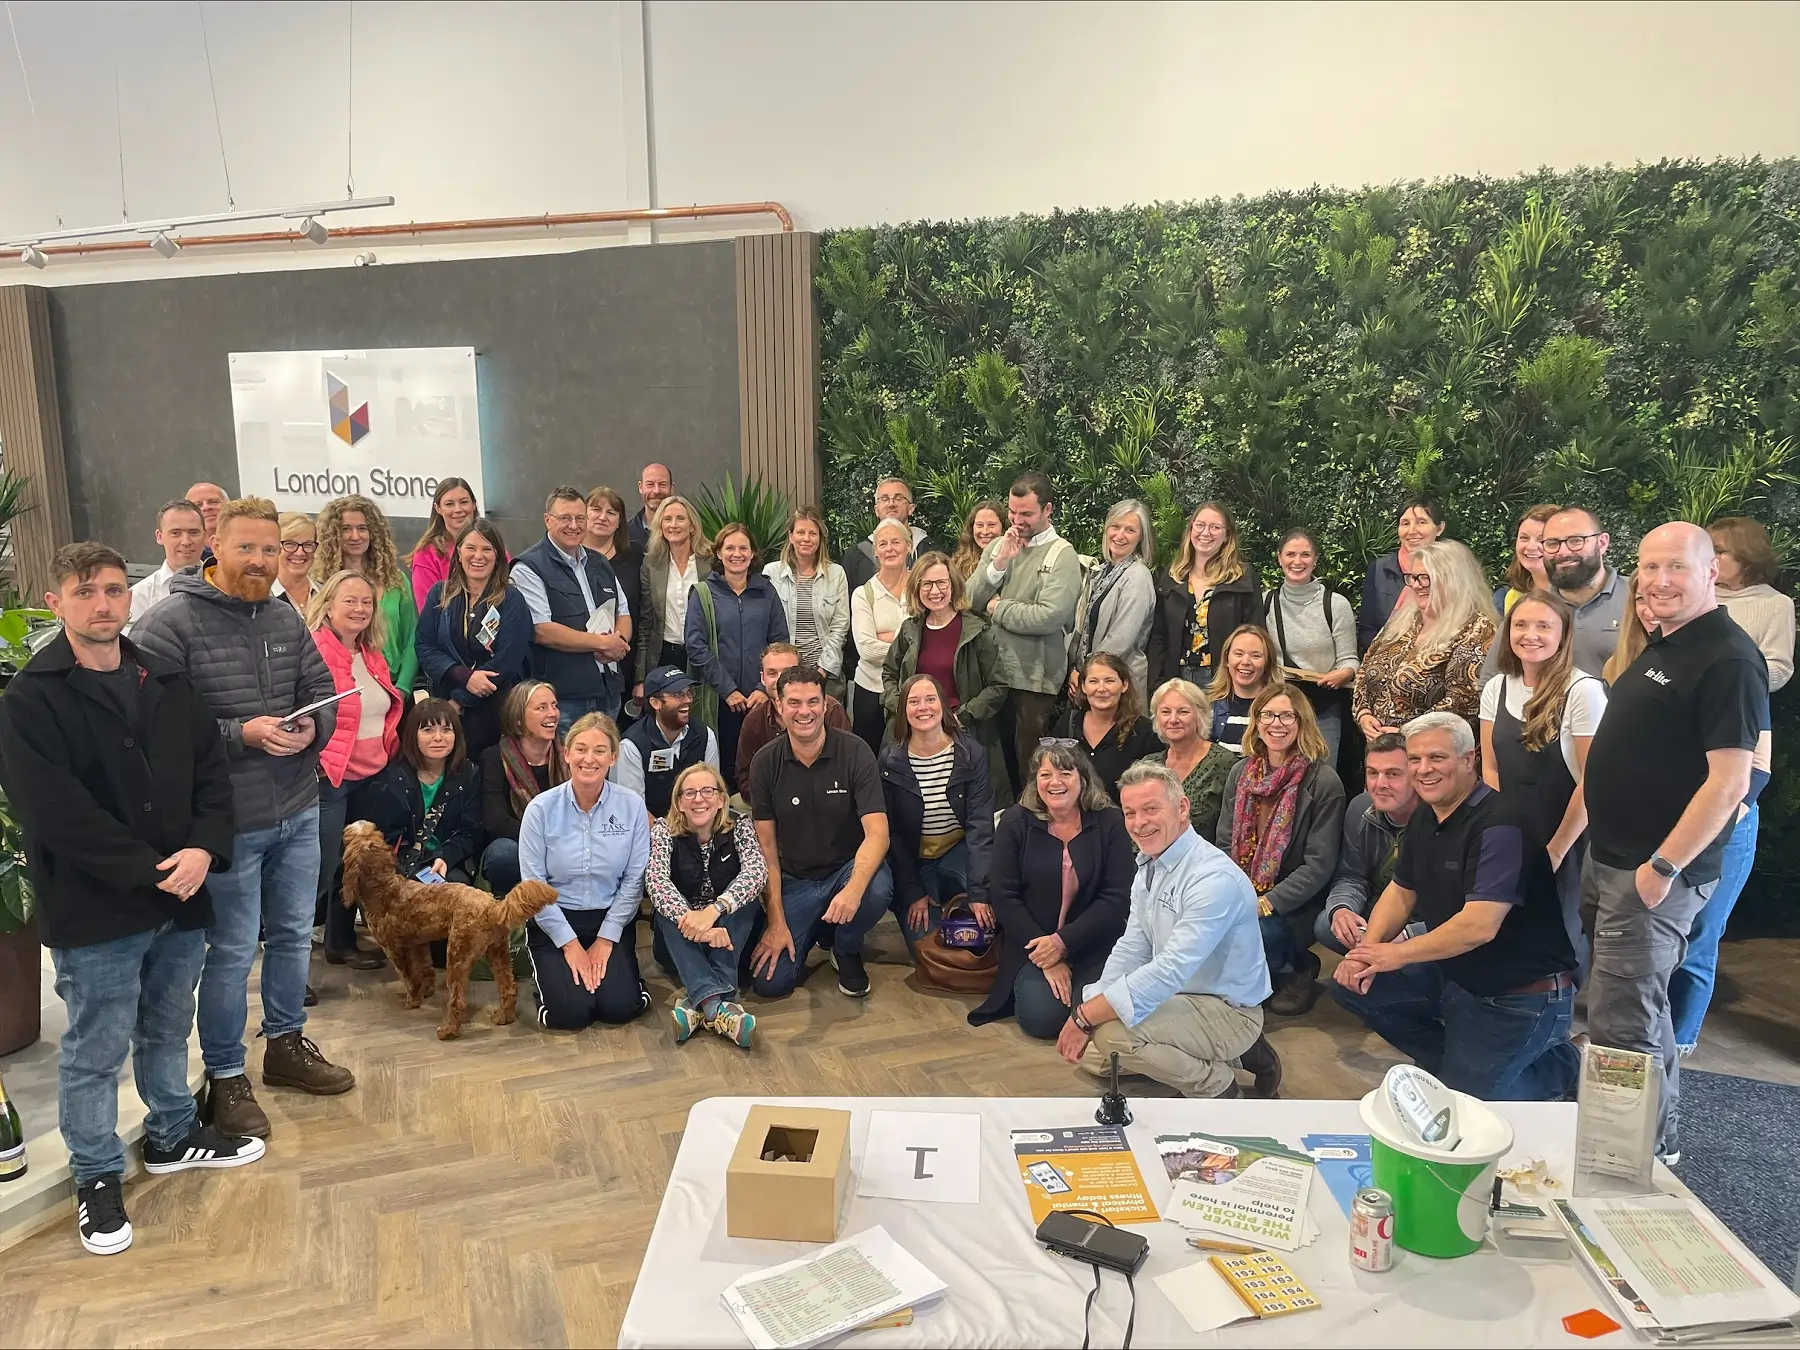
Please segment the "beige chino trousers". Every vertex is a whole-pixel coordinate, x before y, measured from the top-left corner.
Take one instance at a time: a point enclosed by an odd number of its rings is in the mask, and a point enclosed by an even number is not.
[[[1118,1053],[1121,1073],[1141,1074],[1178,1089],[1187,1098],[1217,1098],[1235,1083],[1236,1060],[1254,1044],[1264,1028],[1261,1007],[1237,1007],[1213,995],[1176,994],[1133,1028],[1115,1020],[1100,1024],[1078,1067],[1099,1079],[1110,1074],[1110,1054]]]

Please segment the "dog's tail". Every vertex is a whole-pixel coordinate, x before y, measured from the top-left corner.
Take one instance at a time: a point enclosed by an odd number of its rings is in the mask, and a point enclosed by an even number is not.
[[[509,929],[521,926],[532,916],[557,900],[557,892],[549,884],[532,880],[524,880],[514,887],[498,904],[500,921]]]

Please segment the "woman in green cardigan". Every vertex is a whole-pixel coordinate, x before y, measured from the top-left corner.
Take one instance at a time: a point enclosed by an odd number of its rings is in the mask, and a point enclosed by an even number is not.
[[[1011,804],[1015,795],[1007,776],[996,719],[1008,693],[995,673],[996,651],[987,620],[966,609],[964,582],[946,554],[930,551],[917,559],[909,578],[906,593],[907,618],[897,632],[883,664],[883,707],[892,726],[903,721],[898,692],[907,679],[921,671],[935,676],[949,698],[964,730],[975,737],[986,750],[996,809]]]
[[[318,548],[310,572],[316,585],[342,569],[360,573],[369,579],[377,592],[377,606],[384,619],[385,642],[383,652],[396,688],[410,696],[418,673],[415,638],[418,617],[409,580],[401,564],[390,526],[380,507],[362,495],[349,495],[329,501],[317,517]]]

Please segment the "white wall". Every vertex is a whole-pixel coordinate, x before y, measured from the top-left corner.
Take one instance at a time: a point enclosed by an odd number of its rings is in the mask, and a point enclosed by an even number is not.
[[[425,3],[362,0],[354,6],[355,187],[396,197],[395,210],[338,219],[368,223],[765,199],[784,201],[802,229],[1122,204],[1304,186],[1696,156],[1800,154],[1800,2],[1556,4],[713,3],[687,0]],[[35,132],[9,34],[0,33],[0,237],[120,217],[115,68],[129,210],[138,219],[224,208],[225,195],[196,4],[13,1],[19,39],[38,112]],[[204,12],[237,205],[288,204],[343,195],[351,6],[346,2],[208,4]],[[0,280],[74,281],[267,266],[340,265],[368,246],[383,260],[648,240],[651,231],[609,227],[566,238],[467,239],[422,249],[399,243],[113,262],[56,262],[43,273],[0,263]],[[773,227],[767,218],[657,228],[664,240]]]

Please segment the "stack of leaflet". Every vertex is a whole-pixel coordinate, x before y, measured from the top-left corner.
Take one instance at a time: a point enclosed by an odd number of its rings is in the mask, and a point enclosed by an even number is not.
[[[740,1278],[721,1292],[722,1303],[756,1350],[802,1350],[861,1327],[905,1325],[897,1315],[935,1300],[945,1292],[945,1284],[877,1226],[804,1257]]]
[[[1192,1231],[1291,1252],[1314,1241],[1319,1234],[1307,1204],[1316,1167],[1314,1159],[1271,1138],[1197,1134],[1158,1136],[1156,1142],[1173,1187],[1164,1216]]]
[[[1373,1174],[1370,1136],[1366,1134],[1314,1134],[1302,1137],[1302,1147],[1316,1161],[1318,1172],[1346,1217],[1350,1216],[1356,1191],[1373,1185]]]
[[[1577,1254],[1602,1282],[1623,1320],[1661,1345],[1678,1345],[1714,1342],[1794,1344],[1800,1301],[1705,1208],[1686,1198],[1660,1195],[1619,1199],[1577,1198],[1553,1202],[1558,1215],[1572,1236]]]

